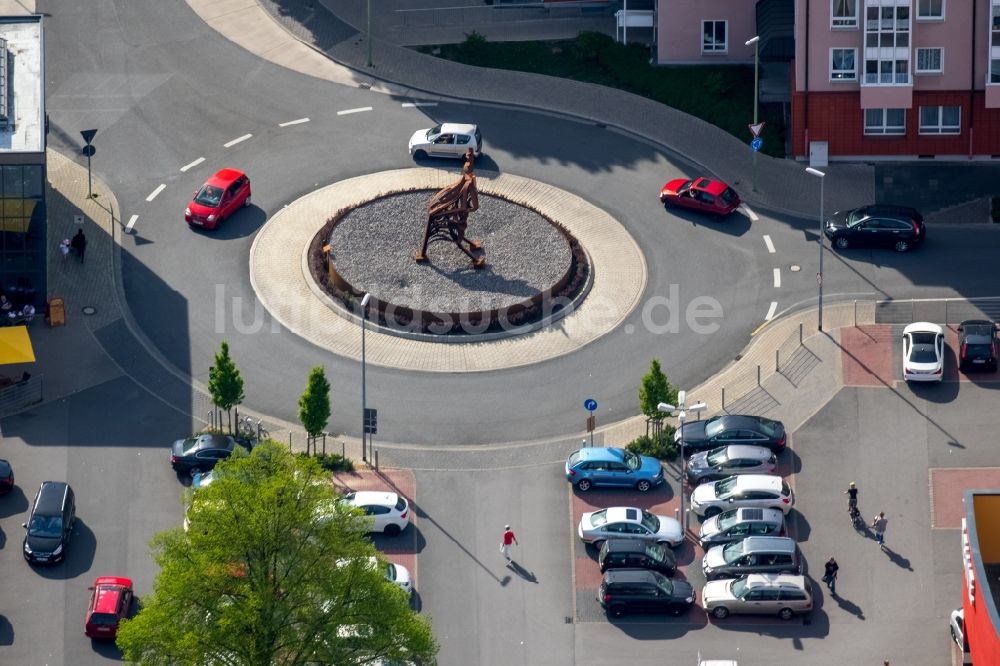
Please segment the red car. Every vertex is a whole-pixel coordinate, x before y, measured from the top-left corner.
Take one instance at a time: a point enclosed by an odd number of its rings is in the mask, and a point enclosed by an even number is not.
[[[85,635],[92,638],[105,638],[112,639],[116,637],[118,627],[121,620],[128,617],[133,597],[133,584],[130,579],[111,576],[97,578],[91,590],[93,591],[85,622]]]
[[[227,168],[219,171],[206,182],[195,194],[185,211],[185,221],[192,227],[196,226],[214,230],[223,220],[228,218],[240,208],[251,204],[251,190],[249,178],[239,170]]]
[[[14,473],[11,465],[9,461],[0,459],[0,494],[5,494],[10,492],[14,486]]]
[[[699,177],[691,180],[681,179],[670,180],[661,190],[660,199],[662,203],[669,204],[724,216],[728,215],[737,209],[741,204],[740,198],[736,192],[724,182],[704,177]]]

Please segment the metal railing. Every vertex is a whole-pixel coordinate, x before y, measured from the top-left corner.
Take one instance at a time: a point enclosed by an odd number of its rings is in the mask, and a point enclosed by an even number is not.
[[[7,386],[0,388],[0,417],[9,416],[43,401],[43,375],[39,374],[30,376]]]

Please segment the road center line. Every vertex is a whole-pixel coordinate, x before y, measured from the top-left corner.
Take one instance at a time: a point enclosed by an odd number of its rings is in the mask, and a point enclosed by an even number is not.
[[[773,268],[773,274],[774,288],[781,288],[781,268]]]
[[[130,218],[125,228],[125,233],[131,233],[132,230],[135,224],[138,219],[138,215],[133,214]]]
[[[199,157],[199,158],[188,164],[180,168],[180,172],[185,172],[194,167],[200,164],[205,161],[205,157]]]
[[[372,107],[362,107],[351,109],[337,111],[337,115],[339,116],[357,113],[371,111]]]
[[[311,121],[307,116],[306,118],[302,118],[295,120],[282,123],[279,123],[278,127],[286,127],[299,124],[301,124]]]
[[[778,304],[776,301],[771,301],[768,311],[765,318],[765,321],[770,321],[775,315]]]
[[[156,188],[147,196],[146,201],[151,202],[166,188],[166,184],[161,184]]]
[[[404,102],[401,106],[404,108],[432,107],[438,106],[438,102],[416,102],[408,103]]]
[[[759,216],[752,211],[749,207],[743,204],[742,208],[744,209],[746,213],[750,218],[753,223],[759,220]]]
[[[774,254],[776,251],[770,236],[765,234],[763,235],[763,239],[767,248],[769,253]]]
[[[249,133],[228,142],[224,144],[224,147],[228,148],[239,143],[251,138],[253,135]]]

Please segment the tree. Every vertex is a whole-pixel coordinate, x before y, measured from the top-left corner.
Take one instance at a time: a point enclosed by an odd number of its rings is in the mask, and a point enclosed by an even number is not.
[[[306,389],[299,399],[299,419],[307,433],[310,441],[314,441],[323,431],[331,414],[329,391],[331,387],[325,376],[325,372],[323,366],[317,366],[312,369],[309,375]]]
[[[641,412],[650,420],[660,422],[666,415],[658,411],[657,406],[661,401],[671,404],[676,404],[677,392],[671,385],[661,368],[659,360],[654,358],[651,362],[649,372],[643,376],[639,390],[639,399]]]
[[[143,665],[206,664],[232,666],[294,666],[371,664],[385,662],[433,664],[438,649],[427,620],[411,609],[405,592],[385,579],[384,566],[371,564],[379,555],[366,536],[368,518],[337,501],[329,478],[312,458],[291,455],[280,443],[265,440],[250,452],[218,463],[212,484],[196,491],[196,499],[188,513],[189,530],[174,528],[154,536],[151,546],[160,572],[135,617],[122,623],[116,639],[126,661]]]
[[[230,357],[228,341],[221,341],[220,351],[215,354],[214,365],[210,367],[208,387],[213,403],[217,409],[226,410],[228,417],[229,432],[232,432],[232,409],[237,405],[241,404],[245,397],[243,380],[239,371]]]

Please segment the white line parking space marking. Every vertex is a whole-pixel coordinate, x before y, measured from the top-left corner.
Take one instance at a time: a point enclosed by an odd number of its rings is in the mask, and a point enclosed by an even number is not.
[[[438,102],[414,102],[410,103],[402,103],[402,108],[407,108],[430,107],[434,107],[438,106]]]
[[[135,224],[138,219],[138,215],[133,214],[130,218],[125,228],[125,233],[130,233],[132,230]]]
[[[770,321],[775,315],[778,304],[776,301],[771,301],[767,314],[764,321]]]
[[[781,288],[781,268],[773,268],[773,274],[774,288]]]
[[[286,127],[294,125],[306,123],[311,120],[307,117],[306,118],[302,118],[295,120],[282,123],[279,123],[278,127]]]
[[[188,164],[180,168],[180,172],[185,172],[194,167],[200,164],[205,161],[205,157],[199,157],[199,158]]]
[[[772,254],[776,252],[774,245],[770,236],[765,234],[763,235],[763,239],[768,250],[768,252]]]
[[[750,218],[753,223],[759,220],[759,218],[749,207],[744,204],[742,207]]]
[[[228,148],[233,146],[246,140],[251,138],[253,135],[249,133],[228,142],[224,144],[224,147]]]
[[[363,107],[338,111],[337,110],[337,115],[339,116],[357,113],[371,111],[372,107]]]
[[[146,201],[151,202],[166,188],[166,184],[161,184],[156,188],[147,196]]]

